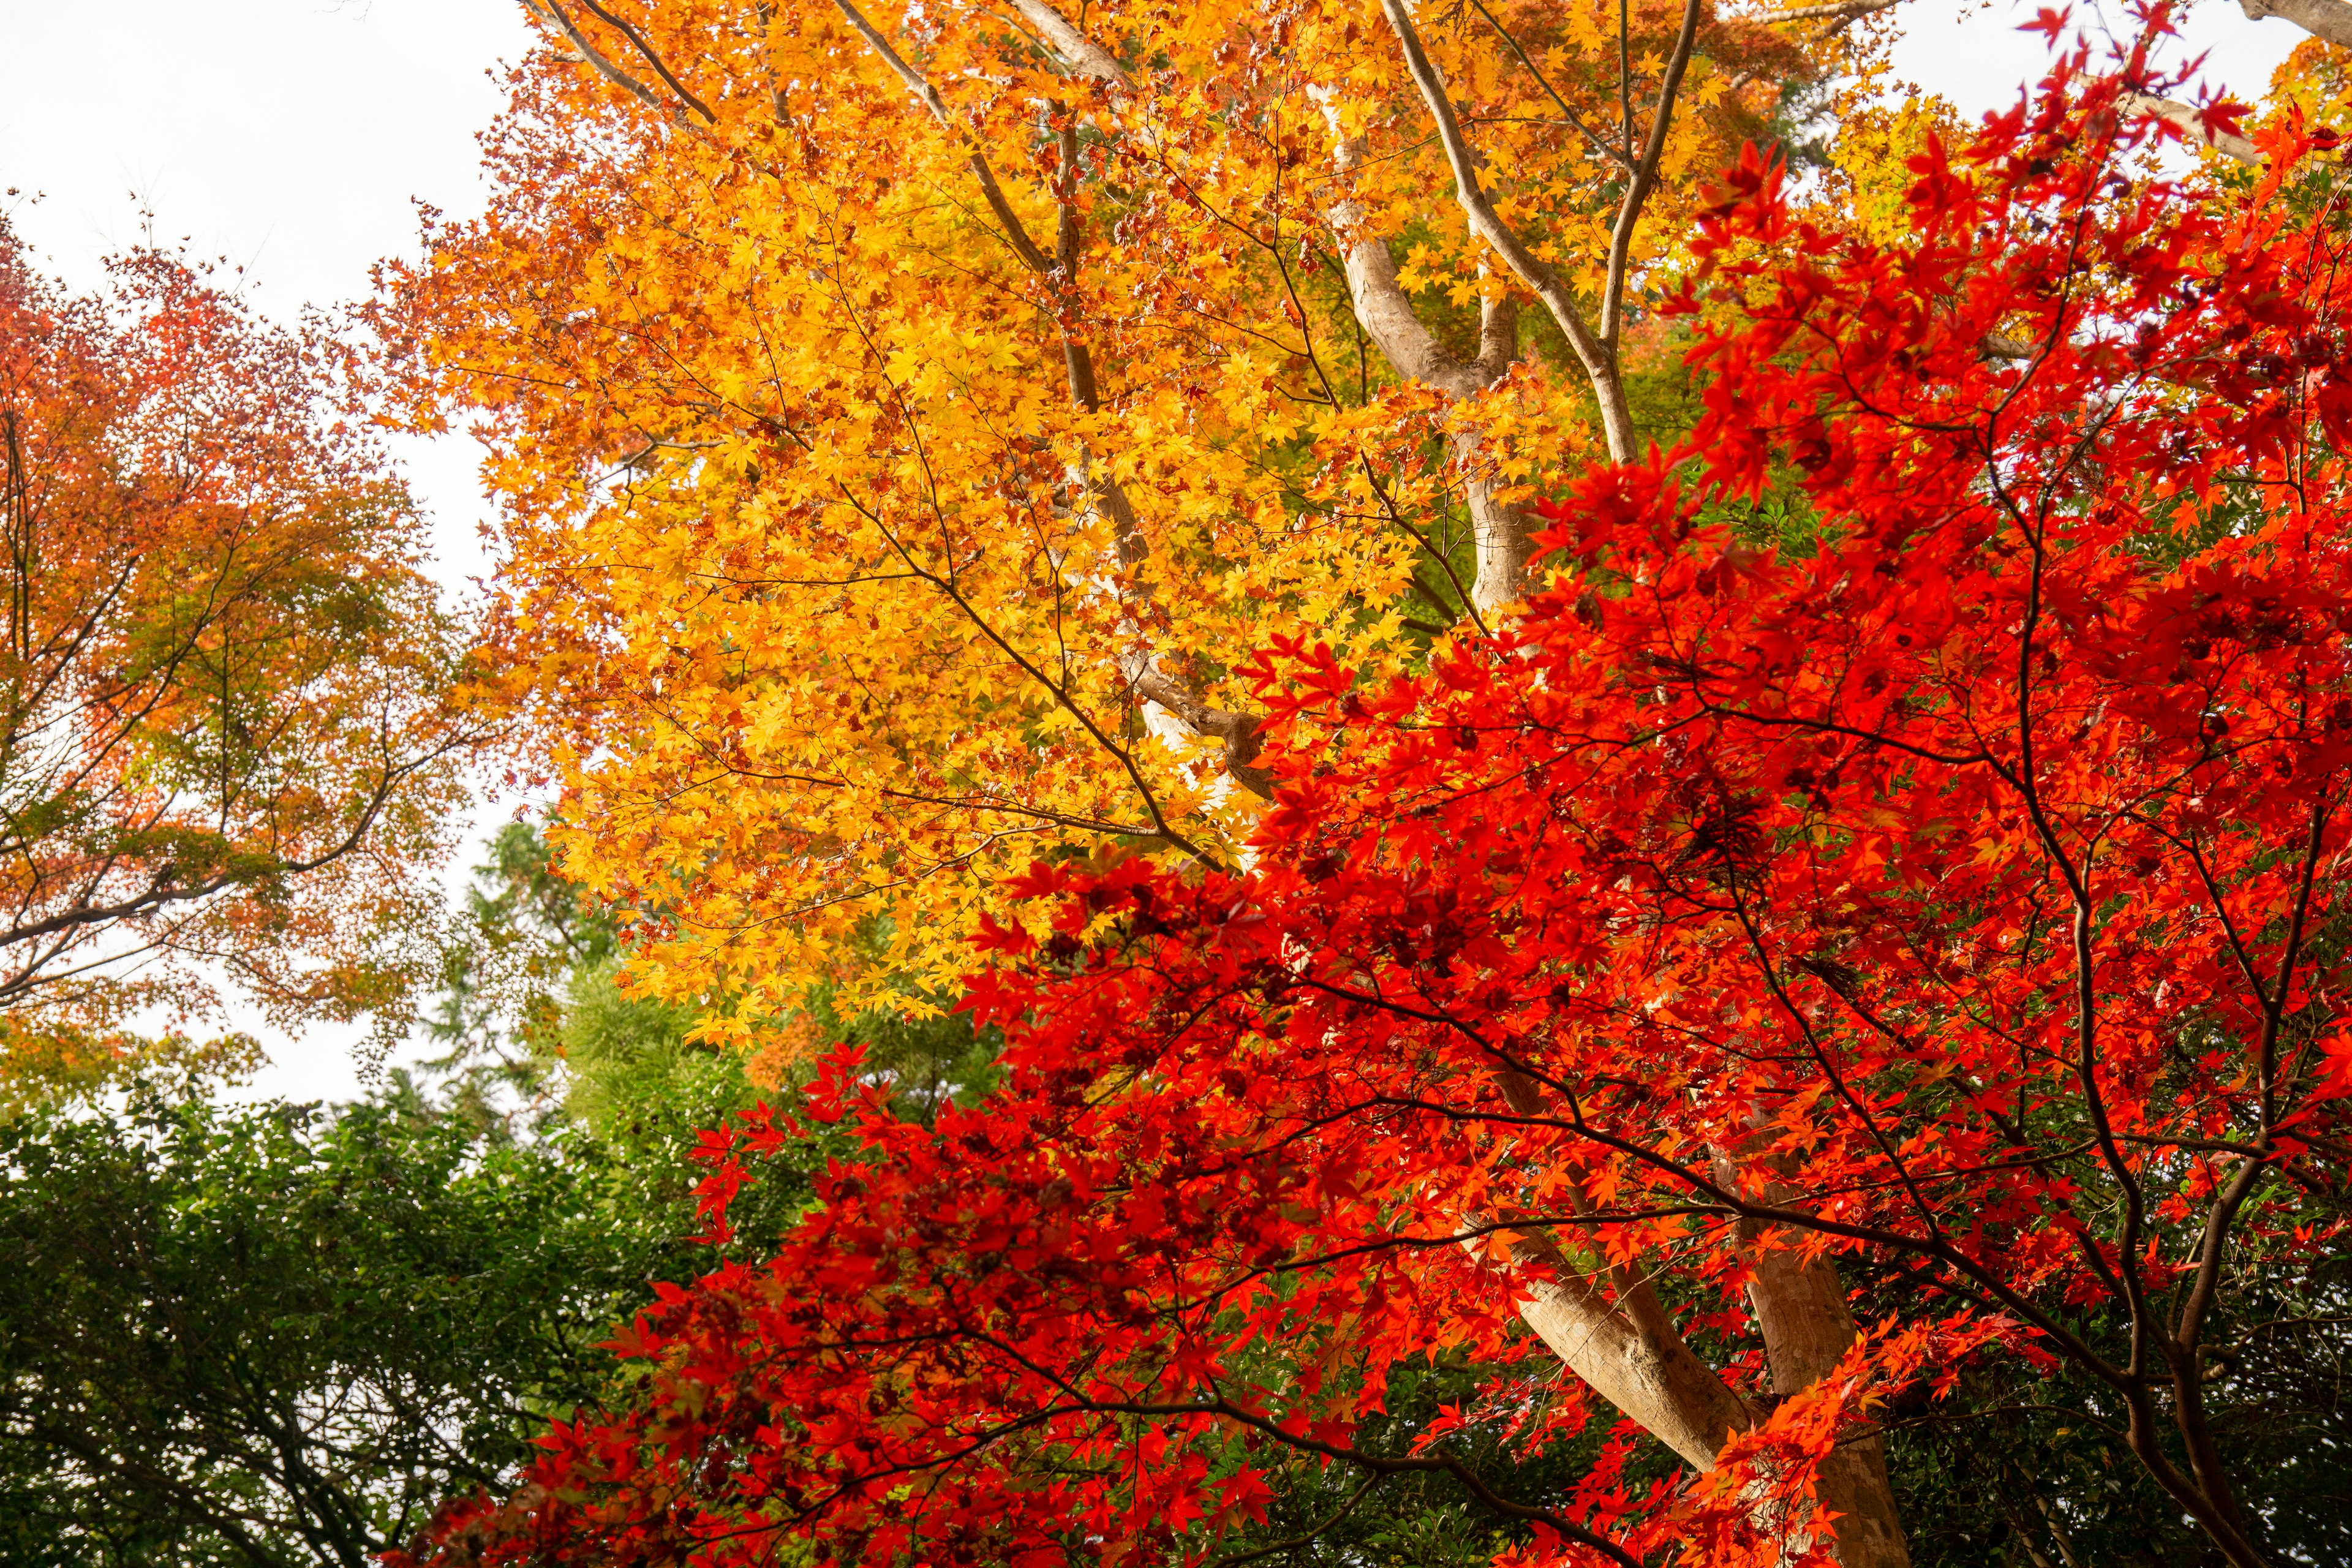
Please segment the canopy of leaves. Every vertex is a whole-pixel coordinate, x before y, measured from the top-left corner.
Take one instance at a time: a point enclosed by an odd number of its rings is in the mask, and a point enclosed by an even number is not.
[[[145,1100],[119,1115],[24,1117],[0,1130],[0,1258],[13,1283],[0,1303],[0,1557],[28,1565],[361,1564],[417,1527],[433,1503],[452,1489],[509,1482],[539,1424],[605,1389],[612,1363],[594,1345],[610,1318],[681,1261],[686,1212],[616,1208],[606,1190],[612,1174],[589,1146],[480,1148],[463,1123],[394,1098],[352,1107],[331,1118],[295,1106],[231,1110]]]
[[[2263,132],[2263,179],[2238,199],[2136,172],[2124,83],[2075,56],[1963,151],[1926,143],[1895,238],[1839,237],[1790,210],[1777,166],[1746,158],[1694,247],[1705,274],[1686,293],[1707,413],[1685,447],[1576,478],[1547,512],[1563,574],[1493,635],[1448,642],[1405,679],[1294,638],[1256,666],[1277,784],[1244,869],[1113,857],[1035,864],[988,924],[971,1011],[1004,1033],[1002,1089],[926,1126],[899,1116],[844,1052],[796,1118],[757,1115],[707,1152],[714,1222],[811,1123],[852,1122],[869,1156],[819,1178],[821,1203],[767,1262],[732,1261],[660,1300],[623,1339],[645,1398],[554,1431],[530,1489],[444,1519],[440,1561],[751,1563],[804,1550],[840,1560],[1041,1564],[1198,1554],[1265,1518],[1273,1469],[1324,1462],[1365,1482],[1443,1474],[1515,1536],[1505,1563],[1828,1561],[1815,1489],[1853,1447],[1890,1438],[1914,1483],[1947,1487],[1964,1459],[2011,1477],[2002,1422],[2049,1445],[2000,1498],[2012,1546],[2048,1557],[2211,1554],[2236,1564],[2339,1558],[2352,1052],[2344,871],[2352,847],[2352,372],[2340,216],[2278,198],[2326,142],[2290,121]],[[1623,1342],[1674,1340],[1720,1395],[1673,1481],[1623,1427],[1602,1440],[1583,1384],[1538,1384],[1536,1327],[1563,1320]],[[1779,1279],[1833,1258],[1873,1314],[1824,1367],[1790,1379],[1765,1315]],[[1465,1355],[1495,1371],[1478,1396],[1389,1445],[1380,1427],[1425,1367]],[[1534,1455],[1592,1453],[1579,1473],[1507,1490],[1475,1445],[1499,1430]],[[1725,521],[1787,471],[1805,501],[1768,550]],[[1932,1551],[1989,1550],[1983,1512],[1913,1499]],[[1574,1335],[1547,1337],[1589,1383]]]
[[[430,266],[396,271],[382,325],[406,362],[418,422],[471,417],[495,447],[489,479],[509,510],[500,694],[541,721],[566,787],[566,868],[644,921],[643,983],[690,1005],[730,1000],[709,1037],[764,1044],[812,982],[839,983],[856,1008],[953,973],[992,879],[1040,854],[1125,841],[1228,858],[1247,836],[1261,777],[1244,663],[1269,637],[1308,632],[1356,659],[1411,658],[1475,600],[1517,597],[1528,477],[1592,447],[1592,374],[1550,317],[1517,327],[1521,296],[1470,236],[1391,8],[1124,0],[1066,14],[1051,5],[614,4],[535,5],[550,46],[515,72],[513,110],[489,142],[497,193],[488,217],[434,230]],[[1867,3],[1798,12],[1802,27],[1682,5],[1496,2],[1425,13],[1424,44],[1543,275],[1590,312],[1631,269],[1636,297],[1702,200],[1695,184],[1778,110],[1781,92],[1843,60]],[[849,933],[884,933],[877,961],[842,970]],[[1607,327],[1604,361],[1638,366],[1644,346]]]

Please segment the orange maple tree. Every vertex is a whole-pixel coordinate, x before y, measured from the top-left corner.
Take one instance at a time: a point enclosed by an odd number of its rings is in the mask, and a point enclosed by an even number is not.
[[[1005,1035],[1003,1089],[926,1128],[897,1119],[853,1052],[831,1061],[804,1115],[856,1122],[866,1145],[768,1262],[734,1261],[659,1300],[617,1342],[644,1366],[642,1402],[559,1424],[522,1491],[454,1508],[426,1555],[443,1563],[1199,1561],[1265,1504],[1267,1466],[1288,1454],[1383,1478],[1436,1470],[1528,1534],[1509,1563],[1901,1563],[1908,1553],[1879,1448],[1895,1399],[1931,1420],[1965,1366],[2013,1358],[2084,1379],[2113,1464],[2137,1467],[2224,1561],[2254,1568],[2281,1523],[2222,1407],[2235,1366],[2290,1313],[2325,1314],[2352,1215],[2352,952],[2340,878],[2352,849],[2352,342],[2333,134],[2286,120],[2251,139],[2263,178],[2240,199],[2146,172],[2145,54],[2096,76],[2084,49],[1961,151],[1932,142],[1912,161],[1906,231],[1883,243],[1837,237],[1790,210],[1779,164],[1748,156],[1693,246],[1700,274],[1670,307],[1695,321],[1706,411],[1686,444],[1583,474],[1542,509],[1559,574],[1514,617],[1401,678],[1294,637],[1255,665],[1274,789],[1244,868],[1118,855],[1036,865],[1007,889],[966,1005]],[[1514,1496],[1454,1445],[1480,1423],[1558,1446],[1589,1420],[1595,1393],[1687,1462],[1676,1481],[1625,1486],[1626,1429],[1579,1484]],[[1490,1401],[1431,1425],[1402,1453],[1357,1441],[1402,1364],[1443,1349],[1500,1365]],[[799,1123],[775,1110],[707,1138],[710,1224]],[[1578,1374],[1537,1391],[1510,1373],[1543,1346]],[[1841,1271],[1865,1284],[1871,1321],[1857,1328]]]
[[[0,233],[0,1007],[8,1076],[88,1078],[132,1045],[125,1020],[157,1004],[174,1026],[201,1012],[224,973],[281,1018],[322,1011],[344,1016],[395,1001],[408,980],[396,934],[432,912],[412,873],[444,848],[462,791],[457,764],[479,731],[455,702],[466,640],[421,570],[421,529],[407,496],[366,439],[339,417],[315,341],[271,328],[177,257],[146,249],[116,259],[109,293],[74,296],[37,275],[11,231]]]

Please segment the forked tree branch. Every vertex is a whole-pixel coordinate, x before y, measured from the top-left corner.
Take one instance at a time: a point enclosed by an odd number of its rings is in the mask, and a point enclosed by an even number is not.
[[[1677,37],[1664,77],[1649,132],[1633,183],[1622,199],[1617,220],[1613,226],[1599,333],[1614,358],[1621,331],[1624,295],[1633,238],[1648,196],[1655,187],[1680,87],[1694,51],[1702,0],[1686,0]]]
[[[1075,285],[1083,237],[1075,203],[1058,196],[1055,252],[1050,258],[1032,238],[1004,195],[971,133],[955,119],[935,89],[848,0],[835,0],[845,18],[945,131],[968,151],[970,166],[1016,253],[1034,274],[1055,280],[1065,292]],[[1154,648],[1118,657],[1118,664],[1130,695],[1167,710],[1193,733],[1220,742],[1224,770],[1234,781],[1263,798],[1271,795],[1271,773],[1255,763],[1262,745],[1259,716],[1213,707],[1185,680],[1163,668],[1163,653]],[[1111,56],[1042,0],[1014,0],[1019,9],[1076,74],[1124,88],[1132,84]],[[1131,503],[1115,479],[1084,477],[1084,488],[1112,521],[1122,565],[1133,568],[1150,554]],[[1099,408],[1099,391],[1089,351],[1072,331],[1066,315],[1062,336],[1066,377],[1073,405],[1090,414]],[[1064,178],[1074,177],[1078,146],[1074,126],[1061,132]],[[1114,745],[1110,749],[1142,785],[1131,759]],[[1170,841],[1200,854],[1161,822]],[[1155,822],[1161,823],[1156,800],[1150,802]]]
[[[522,0],[527,9],[562,35],[571,43],[578,58],[630,95],[666,114],[673,111],[675,106],[666,103],[637,79],[618,66],[589,41],[555,0]]]
[[[1624,279],[1642,208],[1654,187],[1676,97],[1695,46],[1701,0],[1686,0],[1682,24],[1661,88],[1658,108],[1612,227],[1600,326],[1588,323],[1565,282],[1501,218],[1479,179],[1480,157],[1468,142],[1443,81],[1424,48],[1403,0],[1382,0],[1382,7],[1402,47],[1407,67],[1430,112],[1454,174],[1457,198],[1471,228],[1544,304],[1570,344],[1594,389],[1611,456],[1621,462],[1635,458],[1635,434],[1619,366],[1616,340],[1622,315]]]
[[[623,35],[641,57],[684,103],[701,115],[706,122],[715,122],[716,116],[706,103],[684,85],[657,53],[635,28],[625,19],[605,9],[597,0],[579,0],[580,4],[593,15]],[[547,0],[551,5],[557,0]]]

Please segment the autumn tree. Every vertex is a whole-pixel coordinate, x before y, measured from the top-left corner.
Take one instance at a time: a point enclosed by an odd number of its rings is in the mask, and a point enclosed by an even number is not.
[[[405,983],[394,937],[424,910],[410,874],[438,853],[457,793],[457,761],[472,738],[451,697],[466,639],[421,570],[421,529],[409,500],[370,442],[339,418],[314,340],[270,327],[183,259],[149,249],[116,260],[110,292],[73,297],[37,274],[12,233],[0,231],[0,1016],[10,1077],[88,1076],[125,1048],[121,1027],[137,1009],[163,1003],[183,1018],[200,1009],[209,976],[226,973],[277,1015],[349,1014],[390,1001]]]
[[[852,984],[937,983],[957,968],[989,880],[1049,847],[1131,844],[1230,859],[1267,787],[1244,665],[1272,636],[1313,634],[1367,659],[1414,661],[1434,633],[1497,615],[1527,587],[1528,476],[1575,453],[1634,457],[1651,278],[1696,210],[1693,178],[1771,127],[1784,92],[1817,82],[1885,5],[1870,0],[1745,18],[1691,5],[1482,5],[1416,16],[1404,6],[1151,4],[1065,9],[814,4],[541,4],[531,5],[548,47],[515,72],[513,110],[488,143],[498,189],[487,218],[434,229],[429,264],[394,269],[380,322],[403,360],[420,423],[471,418],[491,441],[510,549],[501,637],[509,699],[541,720],[566,787],[570,871],[646,917],[633,973],[676,1000],[730,999],[712,1036],[750,1042],[834,970],[845,935],[884,933],[884,958]]]
[[[844,1053],[809,1101],[812,1121],[856,1120],[870,1157],[835,1168],[776,1257],[667,1290],[618,1342],[646,1365],[645,1404],[557,1427],[531,1489],[453,1510],[433,1547],[441,1562],[860,1560],[986,1563],[1195,1556],[1264,1508],[1266,1468],[1286,1454],[1382,1480],[1439,1473],[1521,1534],[1510,1563],[1906,1561],[1881,1447],[1907,1436],[2066,1422],[2223,1561],[2250,1567],[2340,1546],[2342,1521],[2299,1512],[2311,1474],[2277,1462],[2279,1429],[2339,1435],[2347,1144],[2345,870],[2352,628],[2352,380],[2335,137],[2289,117],[2251,136],[2262,177],[2240,195],[2147,171],[2145,54],[2095,75],[2085,48],[1961,149],[1932,140],[1912,162],[1906,232],[1883,243],[1837,236],[1791,208],[1777,163],[1744,158],[1692,246],[1699,273],[1669,307],[1692,323],[1706,410],[1686,444],[1566,479],[1538,542],[1562,570],[1514,616],[1400,678],[1328,644],[1285,640],[1255,667],[1275,789],[1244,868],[1121,853],[1035,864],[987,929],[970,1007],[1006,1031],[1003,1090],[926,1129],[889,1115]],[[1501,1489],[1454,1443],[1478,1425],[1564,1445],[1600,1415],[1593,1394],[1628,1417],[1583,1479],[1529,1494]],[[1401,1368],[1444,1351],[1497,1367],[1490,1394],[1384,1449],[1360,1441]],[[796,1127],[775,1112],[712,1140],[711,1227]],[[2032,1553],[2071,1560],[2089,1514],[2028,1476]],[[1687,1462],[1680,1484],[1623,1485],[1637,1431]],[[1577,1381],[1527,1378],[1545,1345]]]

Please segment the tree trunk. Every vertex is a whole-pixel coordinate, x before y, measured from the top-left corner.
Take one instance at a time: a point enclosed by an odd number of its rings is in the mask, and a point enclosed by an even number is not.
[[[1834,1265],[1825,1258],[1803,1262],[1792,1249],[1778,1247],[1758,1253],[1748,1295],[1764,1340],[1773,1392],[1785,1397],[1804,1391],[1832,1371],[1858,1333]],[[1895,1503],[1882,1441],[1874,1435],[1844,1442],[1821,1465],[1818,1494],[1823,1506],[1835,1513],[1836,1556],[1844,1568],[1908,1568],[1907,1545]]]
[[[1398,373],[1458,400],[1473,397],[1506,375],[1517,355],[1517,311],[1507,295],[1497,291],[1482,299],[1479,358],[1468,363],[1449,353],[1422,321],[1400,283],[1386,240],[1359,233],[1365,216],[1358,203],[1344,200],[1333,205],[1328,217],[1342,255],[1354,315],[1365,332]],[[1466,433],[1454,437],[1448,449],[1464,481],[1465,498],[1471,518],[1478,565],[1470,597],[1480,616],[1489,616],[1526,595],[1528,552],[1527,521],[1518,510],[1501,502],[1478,437]],[[1352,173],[1362,156],[1361,140],[1344,137],[1334,103],[1326,91],[1318,94],[1333,133],[1335,168],[1344,177]]]
[[[1712,1469],[1726,1438],[1754,1425],[1755,1414],[1688,1348],[1648,1283],[1633,1270],[1613,1270],[1616,1300],[1610,1301],[1597,1275],[1570,1266],[1548,1235],[1524,1236],[1512,1248],[1518,1260],[1549,1262],[1562,1279],[1536,1284],[1520,1310],[1523,1320],[1592,1389],[1699,1469]],[[1759,1251],[1748,1294],[1765,1344],[1773,1391],[1783,1397],[1803,1391],[1833,1370],[1857,1334],[1834,1265],[1825,1258],[1802,1263],[1791,1249]],[[1818,1497],[1825,1510],[1834,1512],[1832,1553],[1843,1568],[1907,1568],[1910,1561],[1880,1441],[1875,1436],[1841,1444],[1818,1472]],[[1507,1069],[1496,1076],[1507,1102],[1518,1116],[1545,1114],[1541,1092],[1526,1076]],[[1742,1226],[1742,1240],[1752,1246],[1763,1228]],[[1794,1195],[1775,1188],[1772,1202]],[[1730,1175],[1727,1158],[1717,1166]]]
[[[1514,1244],[1515,1258],[1551,1263],[1561,1279],[1534,1283],[1519,1312],[1526,1322],[1585,1384],[1697,1468],[1710,1469],[1726,1439],[1750,1426],[1754,1416],[1744,1402],[1688,1348],[1653,1291],[1643,1282],[1621,1287],[1614,1303],[1604,1295],[1600,1270],[1585,1274],[1559,1256],[1549,1239],[1529,1237]]]
[[[1560,1283],[1538,1283],[1521,1310],[1522,1318],[1584,1382],[1690,1463],[1711,1469],[1726,1437],[1754,1424],[1747,1405],[1687,1347],[1648,1284],[1622,1273],[1612,1302],[1596,1278],[1562,1267]],[[1506,296],[1496,296],[1482,307],[1480,359],[1467,363],[1447,352],[1413,310],[1384,239],[1360,232],[1366,216],[1358,203],[1343,199],[1327,214],[1343,259],[1354,315],[1367,335],[1400,374],[1459,399],[1474,396],[1505,374],[1516,353],[1516,320]],[[1807,1386],[1837,1363],[1855,1334],[1833,1267],[1823,1262],[1804,1269],[1769,1258],[1750,1288],[1777,1392],[1788,1394]],[[1907,1568],[1908,1557],[1878,1440],[1843,1446],[1821,1469],[1821,1500],[1841,1515],[1835,1553],[1843,1568]],[[1524,518],[1496,499],[1474,434],[1453,442],[1454,465],[1462,472],[1478,553],[1473,603],[1487,616],[1526,595],[1528,549]],[[1315,90],[1332,134],[1335,170],[1344,181],[1362,159],[1362,142],[1346,134],[1334,93]],[[1506,1098],[1520,1114],[1538,1114],[1540,1096],[1532,1081],[1508,1070],[1499,1076]],[[1514,1246],[1516,1258],[1560,1261],[1549,1237],[1532,1237]],[[1631,431],[1611,427],[1612,451],[1622,459],[1631,456]]]

